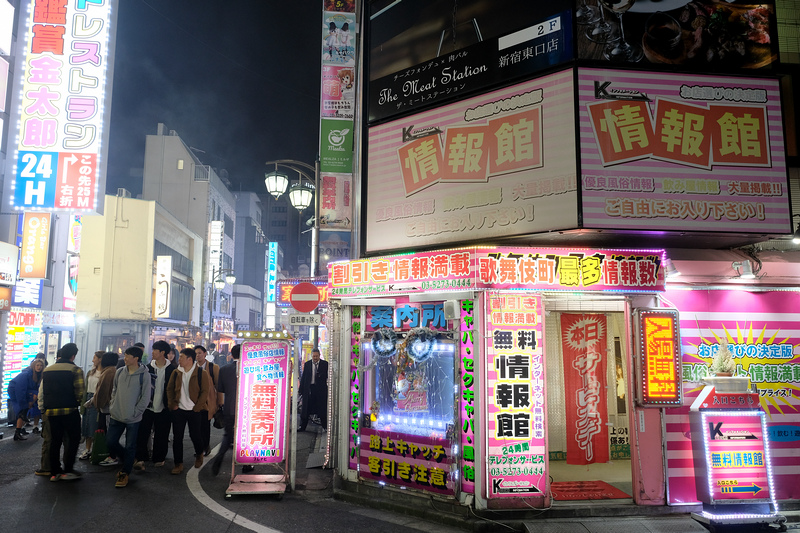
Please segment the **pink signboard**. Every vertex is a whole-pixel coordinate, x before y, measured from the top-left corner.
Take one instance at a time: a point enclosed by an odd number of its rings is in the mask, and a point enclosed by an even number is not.
[[[349,461],[348,465],[351,470],[356,470],[358,466],[358,438],[360,422],[360,410],[361,402],[360,381],[358,369],[361,358],[360,342],[362,331],[361,308],[355,305],[351,310],[352,325],[350,338],[351,344],[350,373],[349,379],[350,385],[350,395],[349,406],[350,410],[348,435],[349,457]]]
[[[273,341],[247,341],[242,344],[238,383],[237,420],[234,446],[236,462],[243,464],[278,463],[286,459],[286,447],[289,376],[289,360],[290,344],[284,340]]]
[[[487,493],[488,498],[545,496],[547,489],[547,444],[546,435],[542,313],[541,296],[529,294],[491,292],[486,294],[486,393]]]
[[[569,70],[471,98],[370,128],[368,142],[369,186],[367,190],[367,252],[509,236],[566,228],[573,229],[577,224],[577,202],[573,73]],[[458,83],[433,91],[439,94],[456,94]]]
[[[334,263],[329,266],[329,293],[335,298],[422,292],[430,290],[466,290],[487,288],[504,289],[518,288],[534,290],[580,290],[634,292],[641,291],[652,292],[664,290],[663,250],[605,250],[496,247],[498,248],[464,248]]]
[[[429,437],[362,428],[360,446],[360,474],[363,478],[428,491],[451,495],[455,492],[451,466],[455,463],[448,440]]]
[[[739,411],[734,409],[702,410],[692,413],[692,432],[703,435],[694,435],[695,441],[696,482],[699,499],[705,503],[750,503],[771,501],[771,486],[769,457],[764,432],[766,427],[763,423],[764,413],[760,410]]]
[[[665,296],[680,312],[680,324],[684,399],[683,407],[665,409],[668,498],[670,504],[694,503],[698,501],[694,480],[695,472],[692,453],[689,407],[695,399],[704,379],[709,375],[709,366],[722,340],[726,340],[737,366],[737,373],[747,375],[758,392],[758,405],[765,413],[774,473],[773,491],[776,499],[800,499],[800,485],[796,482],[800,469],[800,353],[796,347],[800,344],[800,320],[796,312],[800,307],[800,293],[783,291],[755,293],[740,291],[668,291]]]
[[[582,206],[585,227],[642,230],[706,231],[743,233],[784,234],[791,232],[779,81],[775,79],[728,77],[580,68],[578,78]]]

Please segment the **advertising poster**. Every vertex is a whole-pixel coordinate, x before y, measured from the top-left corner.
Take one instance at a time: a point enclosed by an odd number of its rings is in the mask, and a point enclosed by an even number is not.
[[[157,256],[156,261],[155,303],[153,311],[154,319],[170,318],[171,298],[172,272],[172,256]]]
[[[8,324],[3,361],[2,386],[0,398],[0,417],[5,417],[7,412],[8,385],[12,379],[18,375],[21,370],[28,367],[39,351],[39,342],[42,325],[42,312],[13,307],[8,313]]]
[[[331,263],[348,260],[350,258],[351,242],[351,234],[348,230],[335,231],[321,230],[319,235],[320,243],[318,273],[323,276],[327,275],[329,266]]]
[[[789,202],[779,82],[771,79],[580,69],[578,87],[580,116],[582,209],[585,227],[639,230],[697,231],[772,234],[791,233]]]
[[[239,367],[236,435],[234,439],[235,461],[240,464],[280,463],[286,459],[287,409],[289,398],[288,391],[290,376],[289,367],[290,347],[288,341],[246,341],[242,345]]]
[[[545,381],[541,298],[535,294],[486,293],[486,395],[487,493],[488,498],[544,496],[547,490],[547,445],[545,427]]]
[[[321,116],[325,118],[335,118],[354,119],[355,111],[355,67],[323,65],[322,70],[322,93]]]
[[[13,286],[17,280],[18,265],[20,248],[12,244],[0,241],[0,285]]]
[[[23,215],[19,278],[41,279],[46,277],[49,258],[49,254],[51,219],[50,213],[36,213],[28,212]]]
[[[11,136],[18,139],[17,144],[10,148],[3,196],[11,201],[3,203],[3,211],[38,210],[101,211],[105,179],[98,161],[105,159],[106,148],[102,143],[107,137],[104,126],[111,108],[107,94],[107,78],[113,75],[113,57],[108,58],[114,37],[112,22],[116,17],[116,1],[61,3],[59,8],[30,9],[22,17],[19,35],[26,35],[21,45],[16,72],[25,75],[15,80],[12,107],[21,110]]]
[[[353,208],[352,187],[352,174],[323,173],[320,178],[320,185],[321,191],[319,211],[320,218],[319,223],[320,227],[326,229],[339,229],[351,231],[352,227]]]
[[[80,256],[76,254],[68,254],[66,256],[65,282],[64,286],[63,305],[64,310],[74,311],[76,309],[77,289],[77,282],[80,259]]]
[[[733,72],[742,69],[769,69],[778,63],[778,41],[775,6],[774,0],[759,3],[709,0],[637,0],[625,2],[608,2],[604,16],[613,25],[604,32],[600,26],[601,17],[596,6],[586,22],[577,32],[577,56],[581,59],[604,61],[617,65],[652,69],[687,70]],[[597,45],[600,39],[610,40],[606,35],[617,38],[611,46]],[[624,24],[625,40],[618,39],[620,24]]]
[[[387,482],[392,484],[444,494],[452,495],[455,491],[451,467],[454,463],[449,441],[444,439],[362,428],[360,440],[360,475],[365,479]]]
[[[320,169],[322,173],[352,173],[353,139],[353,120],[328,119],[324,118],[321,121]]]
[[[800,356],[796,347],[800,344],[800,321],[796,312],[800,307],[800,292],[693,291],[669,291],[665,297],[680,310],[684,399],[684,407],[665,409],[667,457],[668,503],[673,504],[697,502],[694,474],[689,416],[689,407],[702,387],[702,382],[708,375],[711,362],[722,341],[726,341],[737,365],[737,374],[747,375],[757,389],[760,407],[765,411],[774,471],[774,495],[777,500],[800,499],[800,485],[796,482],[800,468]]]
[[[42,308],[42,300],[44,283],[45,279],[19,279],[13,289],[13,293],[12,302],[13,306],[32,308]]]
[[[355,41],[356,25],[354,12],[323,12],[323,28],[322,37],[323,41],[322,52],[322,60],[324,64],[353,67],[355,63]]]
[[[606,366],[607,327],[605,314],[568,314],[561,314],[561,344],[564,362],[565,407],[567,434],[567,464],[584,465],[595,463],[605,463],[609,461],[608,428],[605,422],[608,420]]]
[[[366,203],[367,252],[462,242],[478,239],[504,237],[564,228],[574,228],[577,224],[577,207],[575,138],[573,114],[573,75],[568,70],[370,128],[368,136],[368,165],[370,173]]]

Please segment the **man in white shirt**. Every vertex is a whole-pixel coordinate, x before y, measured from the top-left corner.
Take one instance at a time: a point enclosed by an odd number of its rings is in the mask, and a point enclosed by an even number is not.
[[[148,446],[151,430],[153,433],[152,460],[155,466],[163,466],[167,455],[169,436],[171,425],[171,418],[167,403],[167,397],[166,390],[171,374],[175,368],[166,357],[171,348],[165,340],[155,341],[152,347],[152,361],[146,366],[149,373],[153,392],[152,401],[144,412],[137,437],[136,461],[133,466],[137,470],[145,470],[144,462],[150,460]]]

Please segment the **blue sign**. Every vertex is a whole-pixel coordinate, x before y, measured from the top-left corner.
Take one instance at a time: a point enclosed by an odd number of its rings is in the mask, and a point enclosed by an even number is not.
[[[18,159],[14,200],[15,205],[19,207],[48,208],[53,208],[55,204],[55,196],[58,177],[58,164],[59,156],[58,152],[46,152],[20,151]]]
[[[275,303],[276,299],[277,277],[278,246],[278,242],[269,242],[269,245],[267,253],[267,302]]]

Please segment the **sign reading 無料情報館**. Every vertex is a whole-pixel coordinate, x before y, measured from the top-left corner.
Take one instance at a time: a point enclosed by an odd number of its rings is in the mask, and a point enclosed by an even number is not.
[[[485,435],[487,450],[487,495],[492,498],[536,496],[543,497],[547,491],[547,455],[545,399],[545,383],[541,296],[507,292],[488,292],[486,296],[486,422]]]
[[[703,231],[737,233],[782,234],[791,233],[790,214],[779,81],[775,79],[690,75],[667,73],[597,70],[580,68],[578,73],[579,122],[582,134],[580,146],[583,220],[585,228],[626,230],[695,231],[701,224]]]
[[[236,462],[242,464],[279,463],[286,459],[286,439],[288,423],[288,394],[290,378],[289,363],[290,344],[285,339],[272,341],[245,341],[242,345],[239,366],[237,410],[237,422],[234,443]]]
[[[578,290],[634,292],[657,292],[664,291],[663,250],[648,251],[501,247],[491,248],[477,247],[365,259],[330,264],[328,287],[332,298],[423,292],[429,290],[519,289],[542,290]]]
[[[759,392],[754,405],[744,404],[745,408],[759,407],[765,411],[770,451],[773,461],[773,493],[777,500],[800,499],[800,490],[796,473],[800,466],[800,456],[797,452],[800,441],[800,394],[797,389],[800,382],[800,356],[796,353],[800,340],[800,321],[796,312],[800,307],[800,293],[783,291],[753,293],[742,291],[695,290],[691,291],[668,291],[664,297],[679,310],[684,398],[683,407],[665,408],[667,453],[666,468],[670,504],[697,503],[690,433],[689,407],[696,397],[699,385],[709,376],[709,367],[722,341],[726,341],[737,367],[737,373],[748,376],[751,384]]]
[[[113,55],[117,0],[80,0],[75,2],[62,2],[57,6],[44,7],[45,2],[35,0],[33,7],[20,11],[20,36],[24,35],[16,63],[12,109],[21,109],[12,130],[19,142],[10,149],[4,186],[3,212],[29,210],[102,212],[103,204],[99,201],[105,190],[104,168],[106,159],[110,107],[109,81],[113,75]]]

